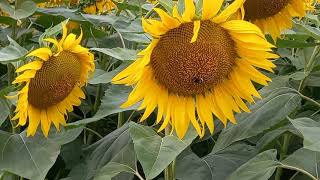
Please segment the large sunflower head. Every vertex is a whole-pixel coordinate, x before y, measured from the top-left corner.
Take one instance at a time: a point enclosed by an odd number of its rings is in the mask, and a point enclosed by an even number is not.
[[[202,137],[207,126],[212,134],[214,130],[214,116],[226,125],[228,120],[236,124],[234,112],[244,111],[249,112],[244,100],[254,102],[253,96],[260,98],[259,94],[253,85],[252,81],[265,85],[271,80],[255,68],[260,68],[271,72],[275,65],[267,59],[278,58],[270,49],[274,46],[267,42],[263,34],[257,26],[242,20],[228,20],[243,4],[243,0],[236,0],[224,10],[220,12],[224,0],[203,0],[202,16],[196,14],[195,6],[193,0],[185,0],[185,8],[183,14],[179,14],[177,7],[173,9],[172,16],[160,9],[154,9],[159,14],[161,21],[153,19],[142,19],[143,29],[153,37],[151,44],[138,54],[139,58],[128,67],[113,78],[113,83],[118,84],[135,85],[133,90],[122,107],[130,106],[142,100],[139,110],[146,109],[141,120],[145,120],[157,107],[158,112],[156,123],[163,121],[159,131],[163,129],[170,124],[180,138],[183,138],[191,122],[198,134]]]
[[[77,38],[75,34],[67,34],[67,29],[66,25],[63,25],[63,34],[60,41],[50,38],[44,40],[53,44],[53,48],[47,47],[43,47],[35,50],[26,56],[36,57],[33,61],[17,69],[16,72],[21,74],[17,77],[13,83],[23,84],[23,88],[19,92],[17,106],[15,111],[16,113],[12,120],[19,120],[18,125],[24,126],[28,122],[27,136],[33,136],[36,132],[37,128],[41,123],[41,128],[45,136],[47,136],[52,123],[59,130],[59,125],[66,125],[65,117],[67,113],[73,111],[73,106],[80,106],[81,100],[86,97],[81,89],[87,82],[88,74],[94,71],[94,56],[88,49],[80,45],[82,34]]]
[[[275,39],[280,36],[281,31],[285,29],[290,29],[292,26],[292,18],[297,17],[301,18],[305,16],[307,10],[310,10],[311,6],[310,0],[246,0],[244,4],[244,11],[245,13],[244,18],[249,21],[257,25],[264,33],[268,33],[273,37],[271,38]]]

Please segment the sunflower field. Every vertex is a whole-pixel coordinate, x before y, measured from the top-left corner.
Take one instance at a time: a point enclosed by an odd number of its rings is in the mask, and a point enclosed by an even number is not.
[[[314,0],[0,0],[0,180],[270,180],[320,180],[320,89],[320,1]]]

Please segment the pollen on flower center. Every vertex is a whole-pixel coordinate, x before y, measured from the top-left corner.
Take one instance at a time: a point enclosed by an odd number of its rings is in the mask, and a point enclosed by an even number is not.
[[[81,72],[81,64],[77,56],[70,52],[62,51],[57,57],[53,56],[47,61],[43,63],[42,68],[38,70],[34,78],[30,82],[28,95],[28,99],[29,103],[38,108],[46,108],[51,106],[57,104],[65,99],[70,93],[78,82],[80,78]]]
[[[155,78],[170,91],[182,95],[192,95],[202,93],[223,81],[231,71],[235,63],[235,60],[237,56],[234,43],[227,31],[215,23],[206,20],[201,22],[199,33],[196,42],[190,44],[190,41],[193,36],[193,22],[185,23],[176,28],[169,31],[161,37],[158,43],[152,52],[151,57],[151,66],[154,72]]]
[[[248,20],[253,20],[267,18],[275,15],[281,11],[283,9],[289,4],[291,0],[246,0],[244,4],[245,14],[245,19]]]

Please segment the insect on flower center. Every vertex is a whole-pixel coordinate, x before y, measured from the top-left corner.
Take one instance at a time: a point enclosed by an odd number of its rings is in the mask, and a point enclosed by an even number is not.
[[[244,4],[245,14],[245,19],[247,20],[251,20],[262,19],[270,17],[275,15],[281,11],[283,9],[289,4],[291,0],[246,0]]]
[[[47,61],[43,63],[42,68],[38,70],[34,78],[30,81],[28,97],[28,101],[34,106],[38,108],[46,108],[57,104],[62,101],[68,96],[80,79],[81,71],[81,66],[80,62],[78,58],[75,54],[69,52],[63,51],[57,56],[53,56]]]
[[[197,40],[193,43],[189,43],[193,35],[193,22],[183,24],[177,28],[171,30],[162,36],[151,54],[151,66],[154,72],[155,76],[159,83],[165,86],[169,91],[183,95],[192,95],[202,93],[226,79],[234,66],[234,62],[237,56],[234,45],[234,43],[227,31],[218,25],[210,21],[206,20],[207,21],[201,21],[201,24]]]

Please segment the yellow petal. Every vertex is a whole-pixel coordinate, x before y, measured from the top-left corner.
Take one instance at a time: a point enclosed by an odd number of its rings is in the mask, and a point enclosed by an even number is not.
[[[62,23],[63,34],[61,39],[59,43],[61,47],[62,45],[62,44],[67,36],[67,30],[68,32],[67,27],[65,23]]]
[[[40,110],[30,105],[28,109],[28,115],[29,123],[27,131],[27,136],[34,136],[36,132],[38,125],[39,127],[40,121],[40,117],[41,113]]]
[[[186,113],[188,117],[186,118],[189,118],[196,131],[200,137],[201,138],[203,137],[204,133],[201,131],[203,131],[199,124],[200,123],[196,120],[195,113],[195,108],[194,101],[193,97],[186,97]]]
[[[195,16],[195,6],[193,0],[187,0],[183,1],[185,2],[185,10],[182,16],[182,20],[185,22],[191,22]]]
[[[231,4],[217,16],[212,19],[213,21],[213,22],[217,23],[221,23],[226,21],[243,6],[244,0],[236,0]]]
[[[214,126],[212,114],[210,111],[208,104],[210,103],[206,102],[209,100],[202,95],[197,95],[197,110],[199,118],[206,123],[209,129],[210,133],[213,133],[214,129]]]
[[[221,24],[222,27],[228,30],[232,31],[236,33],[256,34],[264,38],[264,35],[260,29],[255,25],[249,22],[241,20],[232,20],[225,22]]]
[[[202,15],[202,19],[205,20],[210,19],[215,16],[216,16],[220,9],[223,4],[224,0],[203,0]]]
[[[54,44],[58,49],[58,53],[62,51],[63,50],[59,43],[56,39],[51,38],[47,38],[43,40],[49,42],[50,42]]]
[[[74,34],[69,34],[64,41],[62,45],[63,49],[66,50],[70,50],[68,49],[72,48],[72,46],[74,43],[76,39],[76,35]]]
[[[16,72],[21,72],[27,70],[39,70],[42,66],[43,62],[41,61],[36,61],[38,60],[34,61],[33,61],[25,65],[24,65],[16,70]]]
[[[168,91],[165,89],[160,88],[162,87],[158,87],[159,89],[159,91],[157,95],[160,97],[157,99],[158,103],[158,111],[157,115],[156,124],[158,124],[161,120],[164,115],[164,113],[166,109],[168,98]]]
[[[41,127],[42,131],[46,138],[47,137],[48,137],[49,132],[50,128],[50,124],[48,120],[46,109],[42,109],[44,110],[41,110],[41,116],[40,114],[41,123]]]
[[[159,132],[160,132],[165,129],[168,125],[171,119],[172,104],[174,103],[172,103],[175,99],[174,95],[170,94],[168,98],[168,102],[166,111],[165,116],[165,118],[163,122],[158,131]]]
[[[190,43],[194,43],[197,39],[201,24],[200,25],[200,21],[194,21],[193,36]]]
[[[26,71],[22,74],[17,77],[16,78],[12,83],[13,84],[19,83],[23,82],[28,81],[32,78],[34,78],[36,74],[36,70],[28,70]]]
[[[164,10],[158,8],[154,8],[154,11],[156,11],[160,17],[162,21],[162,22],[164,25],[165,26],[168,28],[172,29],[177,27],[182,23],[178,22],[180,21],[176,19],[167,14]]]
[[[146,19],[142,18],[142,24],[144,31],[155,37],[159,37],[164,34],[169,30],[167,27],[165,27],[163,23],[159,21],[150,19]]]
[[[173,17],[177,19],[178,20],[180,21],[178,22],[182,22],[183,21],[181,16],[180,15],[176,4],[173,8],[173,12],[172,13]]]
[[[186,133],[188,129],[190,120],[187,118],[185,110],[186,104],[185,98],[180,96],[176,96],[176,101],[175,108],[173,114],[174,112],[174,116],[175,122],[174,127],[179,138],[182,139]]]
[[[37,49],[28,54],[27,57],[32,56],[38,57],[39,58],[45,61],[47,61],[49,58],[50,57],[52,56],[52,52],[51,49],[47,48],[40,48],[38,49]]]

